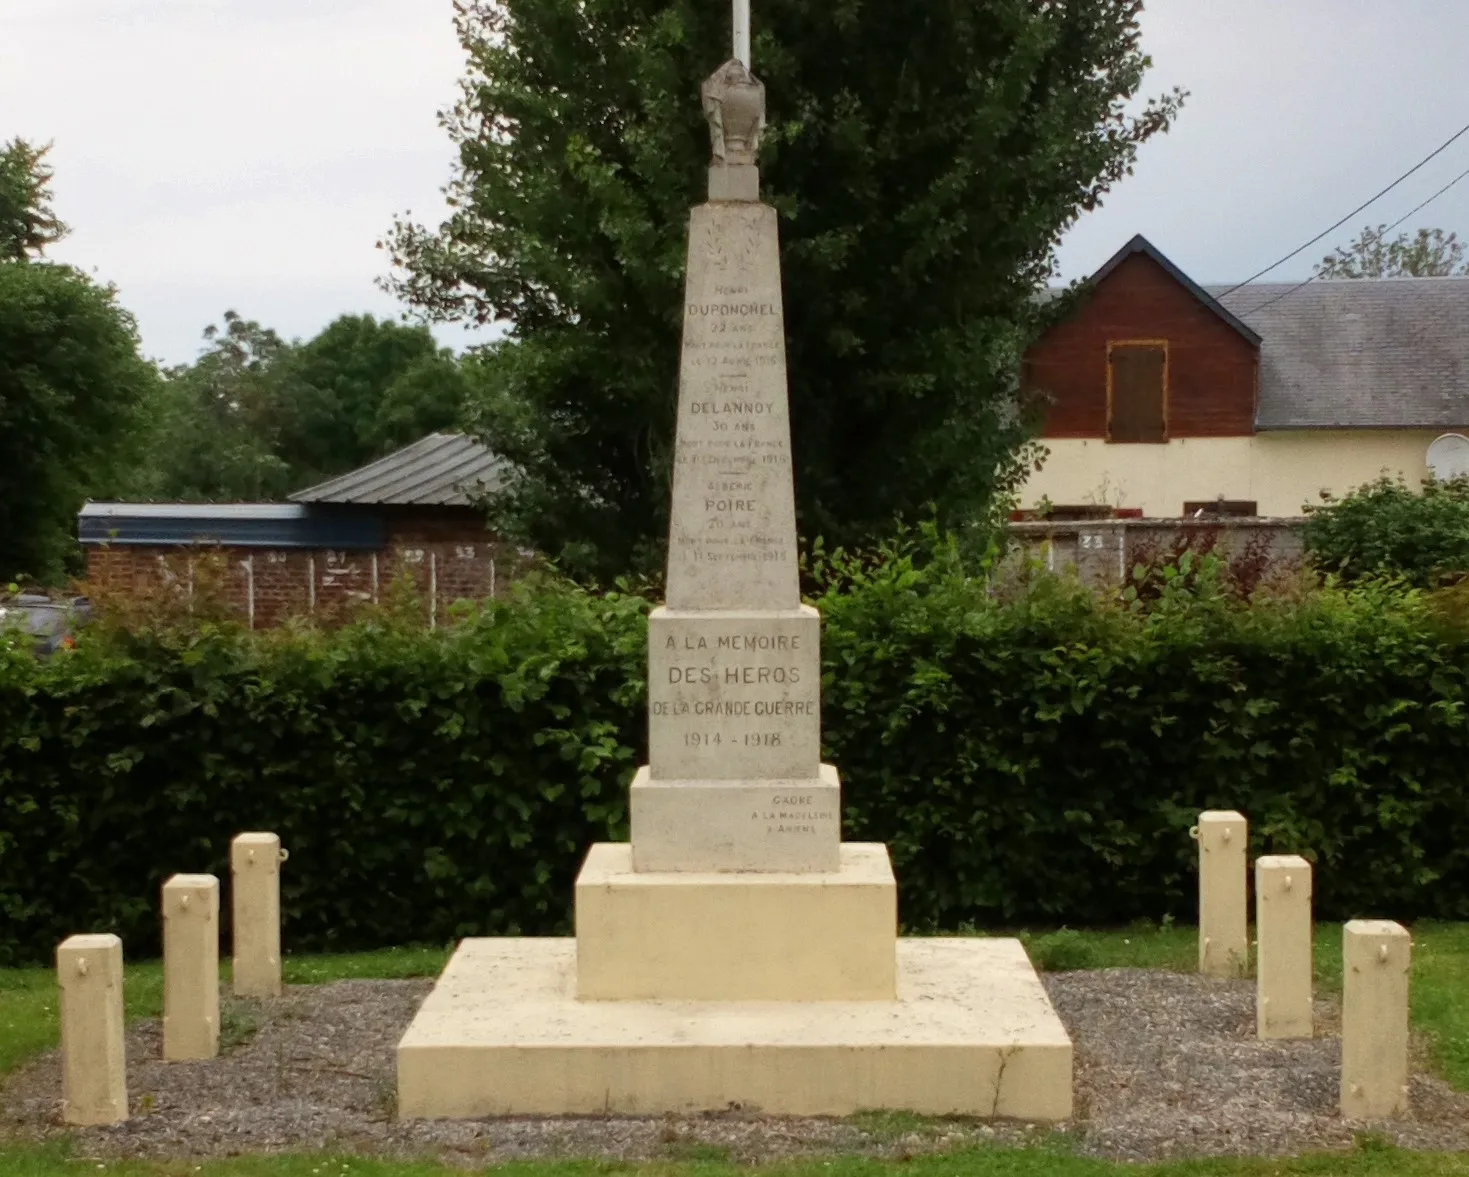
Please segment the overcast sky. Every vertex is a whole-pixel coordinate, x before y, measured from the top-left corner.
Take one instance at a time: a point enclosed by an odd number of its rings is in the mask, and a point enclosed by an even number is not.
[[[448,0],[0,0],[0,139],[55,140],[57,210],[75,231],[53,254],[119,285],[122,302],[138,316],[147,354],[175,363],[195,356],[203,327],[231,308],[293,337],[308,337],[344,311],[395,314],[398,308],[372,284],[386,263],[373,244],[402,209],[436,222],[452,153],[434,113],[452,100],[461,65]],[[1139,231],[1202,283],[1238,281],[1299,245],[1382,187],[1469,121],[1469,71],[1463,67],[1463,46],[1469,43],[1469,4],[1445,0],[1151,0],[1144,21],[1144,44],[1155,60],[1147,92],[1182,84],[1193,94],[1173,132],[1143,149],[1136,173],[1068,234],[1060,254],[1064,278],[1082,277]],[[1333,237],[1343,243],[1364,223],[1394,220],[1469,166],[1469,135]],[[1407,223],[1469,231],[1469,179]],[[1274,280],[1305,277],[1330,240],[1270,274]],[[451,327],[440,336],[456,348],[468,337]]]

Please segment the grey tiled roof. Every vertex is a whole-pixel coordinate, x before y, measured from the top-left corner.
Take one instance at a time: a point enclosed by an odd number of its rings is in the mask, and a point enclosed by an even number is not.
[[[1262,337],[1256,426],[1262,430],[1308,428],[1440,428],[1469,426],[1469,278],[1318,280],[1295,290],[1292,283],[1253,284],[1225,296],[1226,287],[1204,288]]]
[[[482,442],[460,434],[434,433],[368,465],[291,495],[291,501],[302,503],[349,503],[383,505],[471,505],[471,499],[499,487],[502,480],[502,462]]]

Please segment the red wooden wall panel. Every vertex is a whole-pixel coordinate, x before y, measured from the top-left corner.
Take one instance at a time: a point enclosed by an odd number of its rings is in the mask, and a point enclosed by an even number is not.
[[[1042,438],[1105,438],[1107,410],[1107,344],[1131,339],[1168,342],[1168,437],[1240,436],[1253,434],[1258,366],[1257,349],[1145,254],[1133,254],[1103,279],[1069,319],[1053,327],[1026,353],[1025,383],[1050,397]]]

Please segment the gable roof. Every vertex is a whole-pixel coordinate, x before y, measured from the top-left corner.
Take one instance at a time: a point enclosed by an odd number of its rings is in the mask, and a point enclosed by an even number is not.
[[[1469,426],[1469,277],[1364,279],[1252,284],[1224,294],[1228,288],[1211,288],[1218,300],[1257,330],[1262,338],[1256,428],[1263,431],[1293,429],[1434,429]]]
[[[1147,257],[1159,266],[1204,306],[1253,345],[1260,346],[1261,335],[1235,315],[1212,294],[1193,280],[1165,256],[1142,235],[1138,233],[1087,280],[1088,286],[1098,285],[1129,257],[1140,254]]]
[[[343,503],[385,505],[469,506],[473,497],[496,490],[503,481],[503,462],[481,442],[460,433],[432,433],[416,442],[360,468],[288,496],[296,503]]]

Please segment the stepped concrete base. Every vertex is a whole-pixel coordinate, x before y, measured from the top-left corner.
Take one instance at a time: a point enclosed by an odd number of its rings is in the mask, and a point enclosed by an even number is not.
[[[904,1109],[923,1114],[1058,1120],[1071,1115],[1072,1046],[1018,940],[955,938],[899,940],[897,1001],[577,1001],[574,940],[495,938],[463,941],[397,1047],[398,1107],[401,1118],[468,1118],[499,1115],[655,1114],[740,1108],[787,1115],[843,1115],[866,1109]]]
[[[578,989],[580,999],[792,1000],[893,1000],[896,988],[897,890],[886,845],[854,843],[841,845],[841,870],[831,873],[650,873],[633,871],[633,847],[626,843],[598,843],[591,848],[575,885]]]

